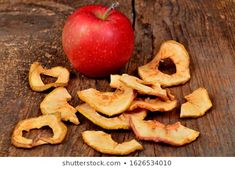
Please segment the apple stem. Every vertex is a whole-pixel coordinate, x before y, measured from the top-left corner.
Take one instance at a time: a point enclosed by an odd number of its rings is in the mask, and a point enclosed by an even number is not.
[[[119,6],[119,2],[115,2],[113,3],[112,3],[110,7],[104,12],[106,13],[104,13],[102,18],[105,20],[107,18],[111,11],[112,10]]]

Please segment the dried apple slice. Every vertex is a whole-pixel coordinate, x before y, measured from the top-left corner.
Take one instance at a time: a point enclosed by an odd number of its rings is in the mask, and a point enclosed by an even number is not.
[[[155,111],[159,111],[164,112],[173,110],[177,105],[177,100],[171,100],[163,101],[158,98],[154,99],[147,98],[145,99],[136,98],[132,103],[129,108],[130,112],[131,111],[135,109],[140,108],[146,109],[153,112]]]
[[[69,77],[69,71],[65,68],[60,66],[54,67],[50,69],[44,69],[38,62],[34,62],[31,66],[30,68],[29,75],[29,83],[32,90],[40,92],[48,89],[52,87],[66,86],[68,85]],[[58,79],[53,83],[44,84],[40,76],[40,74],[43,74],[48,76],[55,77]]]
[[[58,87],[48,94],[41,103],[40,106],[40,107],[42,114],[52,114],[60,111],[63,122],[64,121],[69,121],[77,125],[79,124],[79,121],[75,113],[78,111],[68,103],[69,99],[70,101],[72,97],[71,96],[66,89],[62,87]]]
[[[17,147],[27,148],[31,148],[37,146],[45,144],[57,144],[61,143],[64,139],[66,135],[67,131],[67,127],[61,122],[61,118],[60,113],[57,113],[53,114],[44,115],[37,117],[23,120],[18,123],[15,128],[13,132],[12,138],[11,140],[13,145]],[[44,126],[48,126],[52,129],[53,133],[53,137],[44,137],[39,135],[36,139],[30,139],[23,137],[23,131],[29,131],[32,129],[39,129],[43,127]]]
[[[105,117],[96,112],[95,109],[94,109],[87,104],[82,104],[76,107],[76,109],[83,115],[92,122],[97,125],[105,129],[113,130],[120,129],[128,129],[130,128],[129,123],[129,117],[132,116],[142,119],[143,119],[146,117],[147,113],[147,111],[142,109],[137,109],[139,110],[129,112],[125,112],[119,116],[110,118]]]
[[[190,78],[190,72],[189,67],[190,61],[188,53],[182,44],[172,40],[163,43],[160,48],[159,52],[157,54],[154,59],[145,65],[138,68],[138,72],[140,77],[145,81],[152,82],[157,84],[159,83],[164,87],[168,87],[172,86],[186,83]],[[174,63],[176,67],[176,73],[169,75],[164,73],[159,70],[158,71],[159,62],[164,59],[168,59],[167,58],[171,59]]]
[[[133,89],[123,86],[122,89],[118,89],[114,92],[101,92],[97,90],[92,88],[80,91],[77,92],[79,98],[90,105],[93,108],[97,111],[108,116],[111,116],[119,114],[127,110],[134,99],[135,95]]]
[[[178,122],[174,124],[170,125],[165,125],[157,121],[153,120],[149,120],[147,121],[132,117],[130,119],[130,124],[134,132],[138,139],[143,140],[145,140],[157,142],[163,142],[172,145],[176,146],[180,146],[184,145],[193,141],[199,136],[199,132],[196,131],[183,126]]]
[[[192,93],[184,97],[187,101],[186,103],[182,104],[181,109],[180,118],[185,118],[192,117],[194,118],[202,116],[212,107],[212,103],[209,97],[207,90],[204,88],[199,88]]]
[[[119,75],[110,75],[110,87],[119,89],[123,87],[124,84],[120,81],[121,76]]]
[[[165,100],[169,100],[168,94],[167,90],[162,89],[159,83],[154,83],[146,82],[136,77],[128,75],[129,74],[122,74],[121,78],[120,76],[120,81],[122,82],[127,86],[133,89],[137,90],[138,93],[143,94],[151,95],[160,97]]]
[[[82,137],[85,143],[97,151],[105,154],[118,155],[127,155],[135,151],[144,149],[143,148],[143,146],[134,139],[130,141],[121,143],[118,143],[113,140],[110,134],[108,134],[102,131],[85,131],[82,133]]]

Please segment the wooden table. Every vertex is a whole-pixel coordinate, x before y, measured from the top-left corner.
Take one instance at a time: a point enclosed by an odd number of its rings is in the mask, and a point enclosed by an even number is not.
[[[188,50],[191,60],[190,68],[192,77],[190,81],[184,85],[171,88],[179,101],[178,107],[172,112],[150,115],[150,117],[164,123],[173,123],[179,120],[184,125],[201,132],[200,137],[194,142],[185,146],[176,148],[168,145],[149,142],[141,142],[144,146],[144,150],[129,155],[132,156],[235,156],[235,125],[234,121],[235,111],[235,91],[235,2],[231,0],[198,1],[192,0],[135,0],[129,1],[119,0],[120,4],[119,10],[125,13],[132,22],[135,33],[135,49],[131,59],[121,73],[126,72],[130,74],[137,75],[136,71],[137,67],[150,61],[158,50],[161,43],[166,40],[173,39],[183,43]],[[82,123],[78,126],[68,123],[68,133],[63,143],[59,145],[45,145],[28,150],[16,148],[11,145],[11,136],[13,128],[19,120],[40,115],[39,104],[48,92],[37,93],[31,90],[28,83],[28,75],[30,64],[37,60],[44,66],[49,67],[60,65],[67,67],[71,72],[71,79],[67,88],[73,98],[70,103],[75,106],[81,102],[76,95],[76,91],[92,87],[102,90],[111,90],[108,84],[109,78],[96,80],[87,78],[72,69],[62,49],[61,42],[61,34],[64,22],[69,14],[77,7],[87,5],[87,1],[78,0],[74,1],[69,0],[47,1],[11,0],[0,0],[0,122],[0,156],[107,156],[95,151],[82,142],[81,132],[90,129],[102,129],[94,125],[79,113],[76,114]],[[180,106],[184,101],[183,97],[199,87],[206,87],[213,101],[213,108],[203,117],[196,119],[179,119]],[[134,134],[130,131],[106,131],[112,134],[114,140],[120,142],[134,138]],[[93,0],[88,3],[109,5],[109,1],[101,0]],[[30,134],[38,134],[37,129]],[[46,128],[42,132],[47,133]]]

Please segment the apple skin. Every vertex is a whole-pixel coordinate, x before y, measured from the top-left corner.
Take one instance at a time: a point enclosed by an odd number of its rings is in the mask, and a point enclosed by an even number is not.
[[[104,6],[96,5],[91,5],[77,9],[67,20],[64,27],[62,37],[62,43],[64,51],[73,66],[76,70],[89,77],[104,77],[112,73],[116,73],[120,69],[127,63],[131,56],[133,51],[134,45],[134,33],[130,22],[128,18],[120,12],[114,9],[110,11],[110,12],[106,19],[101,19],[101,17],[105,12],[108,8]]]

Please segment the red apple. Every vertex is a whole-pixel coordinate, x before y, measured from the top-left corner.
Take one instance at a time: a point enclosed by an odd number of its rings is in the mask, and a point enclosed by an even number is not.
[[[92,77],[103,77],[116,72],[126,64],[131,56],[133,51],[134,43],[134,33],[130,22],[127,17],[120,12],[113,8],[108,8],[104,6],[96,5],[90,5],[78,9],[68,18],[63,30],[62,41],[64,51],[70,61],[75,69],[87,76]]]

